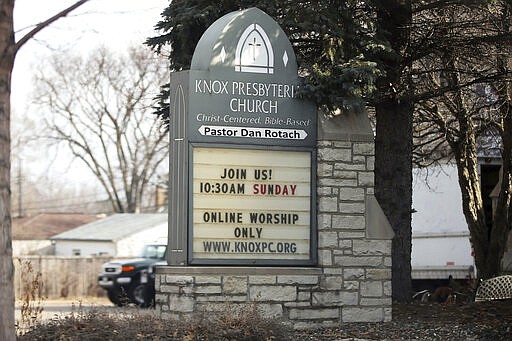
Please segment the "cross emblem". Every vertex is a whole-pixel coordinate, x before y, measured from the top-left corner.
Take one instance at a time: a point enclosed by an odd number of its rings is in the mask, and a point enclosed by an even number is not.
[[[256,37],[253,38],[253,43],[249,43],[248,45],[252,47],[253,60],[256,60],[256,48],[262,45],[258,43],[256,43]]]

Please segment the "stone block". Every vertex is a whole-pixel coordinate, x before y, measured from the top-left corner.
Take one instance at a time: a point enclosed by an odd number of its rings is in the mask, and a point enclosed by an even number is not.
[[[377,306],[381,307],[386,306],[391,306],[392,304],[392,300],[390,297],[386,298],[374,298],[362,297],[360,301],[361,306]]]
[[[338,247],[338,233],[336,232],[330,232],[320,231],[318,234],[318,247],[321,248]]]
[[[317,184],[319,186],[327,186],[335,188],[338,187],[357,187],[357,180],[355,179],[344,179],[324,178],[319,178]]]
[[[359,283],[361,282],[355,281],[344,281],[343,284],[343,289],[346,290],[351,291],[355,290],[359,290]]]
[[[352,249],[352,240],[340,240],[339,243],[338,248],[341,250]]]
[[[330,229],[331,229],[332,225],[332,215],[330,214],[318,214],[317,216],[317,220],[318,228],[319,230]]]
[[[294,286],[281,286],[277,285],[271,286],[267,285],[265,286],[250,286],[249,291],[250,299],[254,301],[264,301],[275,302],[280,301],[284,302],[289,301],[295,301],[297,298],[297,288]]]
[[[351,161],[352,157],[352,153],[351,149],[339,148],[322,148],[318,149],[318,155],[317,157],[319,161]]]
[[[374,143],[354,143],[353,147],[353,151],[354,155],[363,155],[367,156],[375,154],[375,150]]]
[[[247,277],[243,276],[227,276],[223,278],[223,293],[228,295],[237,294],[246,294],[248,285],[247,282]]]
[[[358,301],[358,292],[333,291],[325,291],[321,292],[313,292],[312,297],[313,306],[338,306],[353,305],[357,305]]]
[[[342,202],[338,204],[339,210],[339,212],[343,214],[364,214],[365,210],[365,206],[364,202],[350,203]]]
[[[363,203],[364,203],[365,197],[365,193],[363,188],[350,188],[344,187],[339,189],[339,200],[342,201],[359,201]]]
[[[194,287],[192,286],[185,286],[180,288],[180,293],[182,294],[189,295],[193,293],[194,291]]]
[[[366,170],[370,171],[374,171],[375,169],[375,157],[371,156],[368,156],[366,162]]]
[[[317,176],[322,177],[329,177],[333,175],[333,165],[325,163],[318,163],[317,168]]]
[[[245,302],[247,301],[247,295],[231,295],[227,296],[219,295],[207,295],[203,296],[196,296],[196,301],[199,302],[203,303],[210,302]]]
[[[365,230],[362,230],[358,232],[356,231],[340,231],[339,236],[340,239],[361,239],[365,238],[366,235]]]
[[[391,297],[392,295],[392,283],[390,279],[389,281],[385,281],[383,285],[383,291],[384,295]]]
[[[195,301],[193,297],[184,296],[170,295],[169,298],[169,308],[171,312],[192,312],[194,311],[194,307]]]
[[[337,212],[338,210],[338,202],[337,197],[322,197],[318,198],[318,208],[319,212]]]
[[[302,285],[315,285],[319,283],[319,279],[318,276],[314,275],[307,276],[301,275],[302,276],[296,275],[284,275],[282,276],[278,276],[277,280],[278,284],[286,284],[291,285],[289,284]]]
[[[368,269],[366,272],[366,278],[369,280],[391,280],[391,278],[392,274],[391,269]]]
[[[170,275],[166,275],[165,278],[165,283],[168,284],[189,284],[193,283],[194,279],[194,277],[192,276],[186,276]]]
[[[158,291],[165,293],[171,293],[176,294],[180,292],[180,286],[174,285],[160,285],[160,290]]]
[[[350,142],[338,141],[334,141],[333,146],[336,148],[342,148],[347,149],[352,148],[352,143]]]
[[[365,217],[362,215],[332,215],[332,228],[336,229],[365,230]]]
[[[222,292],[222,287],[221,289],[220,285],[206,285],[204,286],[196,286],[194,290],[195,293],[198,294],[210,294],[208,295],[215,294],[221,294]]]
[[[325,277],[325,283],[324,288],[327,290],[341,290],[343,285],[343,281],[342,277],[338,276],[329,276]]]
[[[297,300],[300,301],[307,301],[309,302],[311,298],[311,291],[299,291],[297,295]]]
[[[316,309],[306,309],[292,308],[289,312],[289,318],[293,320],[305,320],[322,319],[326,319],[339,318],[340,312],[338,308]]]
[[[310,302],[306,301],[300,301],[298,302],[286,302],[284,303],[284,307],[289,308],[311,308],[311,306]]]
[[[324,268],[324,274],[327,275],[342,275],[343,273],[343,269],[339,267],[334,267],[336,268]]]
[[[317,147],[332,147],[333,145],[333,143],[329,140],[317,140]]]
[[[365,277],[365,273],[363,268],[345,268],[343,271],[343,278],[346,280],[357,280],[364,279]]]
[[[333,261],[332,256],[332,252],[329,250],[318,250],[318,261],[320,266],[331,266]]]
[[[358,186],[367,187],[373,187],[374,185],[374,173],[372,172],[359,172],[358,175]]]
[[[320,196],[332,196],[333,194],[332,187],[317,187],[317,195]]]
[[[361,283],[360,288],[361,296],[364,297],[382,297],[383,293],[383,289],[382,282],[378,281],[365,281]]]
[[[196,276],[195,279],[195,283],[198,284],[220,284],[222,279],[221,280],[221,276]]]
[[[391,240],[353,240],[353,251],[354,255],[359,255],[363,256],[370,255],[391,255]]]
[[[360,155],[353,155],[352,159],[352,163],[355,164],[361,164],[365,166],[366,164],[366,156]]]
[[[366,167],[367,166],[363,163],[360,163],[356,164],[350,163],[336,162],[334,165],[334,170],[338,170],[357,171],[363,171],[367,170]]]
[[[249,284],[273,284],[277,283],[277,276],[256,275],[255,275],[253,276],[249,276]]]
[[[357,179],[357,175],[358,173],[354,171],[336,170],[333,173],[333,177],[339,179]]]
[[[384,319],[383,308],[373,308],[367,307],[369,308],[349,307],[342,307],[342,322],[350,323],[353,322],[382,322]]]
[[[336,265],[348,267],[377,267],[382,266],[383,261],[382,257],[372,256],[363,257],[361,256],[334,256],[334,262]]]

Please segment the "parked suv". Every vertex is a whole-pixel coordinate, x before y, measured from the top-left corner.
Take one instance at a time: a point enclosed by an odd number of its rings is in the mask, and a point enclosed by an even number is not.
[[[102,271],[98,277],[99,286],[107,290],[107,295],[110,301],[116,305],[121,306],[133,303],[141,307],[148,307],[154,304],[155,289],[154,288],[154,267],[159,264],[165,264],[166,256],[166,245],[151,244],[144,247],[139,258],[113,260],[102,265]]]

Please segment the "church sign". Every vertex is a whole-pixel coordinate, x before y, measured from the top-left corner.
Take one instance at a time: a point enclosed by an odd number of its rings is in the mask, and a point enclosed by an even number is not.
[[[292,47],[285,34],[275,21],[259,9],[251,9],[230,13],[219,19],[204,33],[195,50],[190,71],[173,73],[171,79],[171,153],[170,180],[171,190],[169,216],[170,231],[169,236],[170,250],[169,265],[233,265],[244,264],[267,265],[313,265],[316,261],[315,181],[316,109],[314,104],[297,97],[301,84]]]

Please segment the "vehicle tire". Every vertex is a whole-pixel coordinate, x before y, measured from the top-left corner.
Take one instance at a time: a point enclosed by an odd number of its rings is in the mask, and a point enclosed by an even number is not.
[[[132,303],[142,308],[147,308],[152,306],[154,301],[154,292],[151,286],[147,283],[134,282],[131,286],[128,294]]]
[[[117,289],[109,290],[107,291],[107,295],[109,299],[113,304],[118,306],[121,307],[126,306],[129,302],[130,300],[126,292],[122,287],[121,290],[115,290]]]

